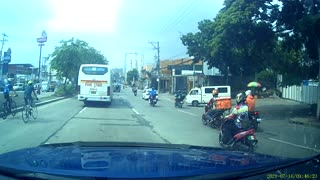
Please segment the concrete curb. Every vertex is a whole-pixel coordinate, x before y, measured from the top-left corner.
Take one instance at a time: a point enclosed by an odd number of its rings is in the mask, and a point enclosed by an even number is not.
[[[40,106],[48,104],[54,102],[65,99],[69,98],[71,97],[58,97],[60,98],[56,98],[48,100],[41,102],[36,103],[37,106]],[[16,112],[21,112],[23,110],[23,106],[19,106],[18,108],[17,106]]]

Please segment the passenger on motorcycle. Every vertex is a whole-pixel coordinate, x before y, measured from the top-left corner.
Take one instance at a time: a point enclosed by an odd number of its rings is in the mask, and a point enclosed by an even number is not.
[[[248,107],[248,111],[250,112],[254,112],[255,110],[255,106],[256,102],[255,104],[255,99],[252,94],[251,90],[247,90],[245,93],[246,95],[246,99],[245,103],[246,103]]]
[[[207,119],[212,120],[212,118],[217,111],[216,108],[216,101],[218,97],[219,92],[217,91],[219,90],[215,89],[212,92],[212,96],[213,96],[207,104],[206,106],[209,108],[206,114],[207,118]]]
[[[246,94],[240,93],[236,95],[236,103],[237,103],[235,107],[230,114],[225,117],[226,119],[234,121],[233,123],[228,123],[228,126],[224,127],[226,128],[226,131],[224,132],[224,136],[228,141],[227,145],[228,144],[231,142],[232,142],[232,138],[236,133],[240,131],[242,127],[241,122],[247,120],[248,120],[248,107],[245,103],[246,98],[245,95]]]

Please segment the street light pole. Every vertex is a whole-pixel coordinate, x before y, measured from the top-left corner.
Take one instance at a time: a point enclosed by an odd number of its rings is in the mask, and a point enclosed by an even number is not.
[[[47,35],[45,31],[43,31],[41,37],[39,38],[37,38],[37,42],[40,44],[38,44],[40,47],[40,51],[39,60],[38,79],[40,83],[41,66],[41,58],[42,46],[44,46],[44,42],[47,42]]]
[[[8,40],[5,40],[5,37],[9,37],[4,33],[2,33],[3,37],[2,41],[1,39],[2,43],[0,54],[0,61],[1,69],[0,67],[1,73],[1,78],[3,75],[3,67],[2,56],[3,52],[2,54],[3,50],[4,42]]]
[[[39,45],[40,47],[40,51],[39,60],[39,64],[38,75],[38,79],[40,83],[41,66],[41,56],[42,50],[42,46],[45,46],[43,45],[45,44],[41,43]]]

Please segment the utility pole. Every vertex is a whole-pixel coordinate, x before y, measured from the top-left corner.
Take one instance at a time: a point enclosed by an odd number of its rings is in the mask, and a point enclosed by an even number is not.
[[[0,74],[2,78],[3,74],[3,67],[2,56],[3,52],[2,54],[3,50],[4,43],[8,40],[6,40],[5,37],[9,37],[4,33],[2,33],[3,39],[1,40],[2,44],[1,48],[0,57],[1,69],[0,67],[1,71],[1,74]]]
[[[40,78],[41,72],[41,60],[42,46],[44,46],[44,43],[47,42],[47,35],[45,31],[42,31],[42,34],[40,38],[37,38],[37,42],[40,44],[38,44],[40,47],[39,63],[38,75],[38,79],[40,83],[41,82]]]
[[[155,49],[157,50],[157,55],[158,53],[157,58],[157,69],[158,79],[157,77],[158,85],[158,94],[160,94],[160,75],[161,77],[160,72],[160,52],[159,41],[155,42],[149,42],[154,48]],[[156,47],[155,45],[156,43]]]

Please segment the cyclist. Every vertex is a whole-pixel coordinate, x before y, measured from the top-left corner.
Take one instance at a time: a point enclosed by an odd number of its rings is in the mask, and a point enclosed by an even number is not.
[[[39,100],[35,92],[34,85],[33,87],[33,83],[30,79],[30,81],[28,81],[28,85],[25,90],[24,93],[24,97],[25,103],[27,106],[29,101],[31,103],[30,105],[30,107],[33,102],[32,94],[33,92],[33,95],[37,98],[35,99]]]
[[[5,103],[9,103],[8,110],[10,114],[11,111],[11,105],[10,94],[9,96],[10,91],[13,91],[16,97],[17,96],[18,96],[16,92],[13,88],[12,82],[9,78],[7,81],[6,79],[6,85],[5,85],[3,93],[5,101],[7,102]]]

